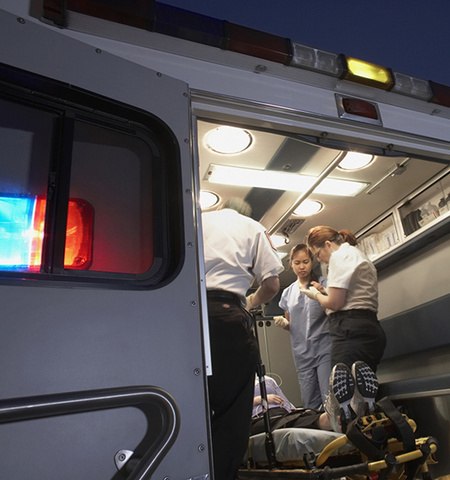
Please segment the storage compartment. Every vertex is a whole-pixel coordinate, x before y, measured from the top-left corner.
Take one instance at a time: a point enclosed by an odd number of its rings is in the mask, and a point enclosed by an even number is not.
[[[446,225],[449,218],[450,205],[450,174],[448,168],[425,185],[413,192],[405,199],[400,202],[357,234],[360,247],[377,266],[381,265],[380,259],[386,259],[388,254],[392,263],[404,256],[404,250],[411,240],[419,237],[426,240],[428,234],[436,233],[436,228],[440,229]],[[397,252],[403,251],[403,255],[395,256]],[[382,261],[383,266],[387,265],[387,261]],[[424,242],[416,242],[416,247]]]
[[[447,214],[449,210],[448,204],[450,201],[450,174],[447,173],[442,179],[434,183],[410,200],[404,203],[399,209],[400,216],[402,223],[405,236],[409,236],[419,229],[429,224],[438,218]]]
[[[359,238],[360,247],[365,252],[369,259],[373,259],[384,253],[399,244],[399,237],[394,220],[394,216],[390,214],[373,227],[364,235]]]

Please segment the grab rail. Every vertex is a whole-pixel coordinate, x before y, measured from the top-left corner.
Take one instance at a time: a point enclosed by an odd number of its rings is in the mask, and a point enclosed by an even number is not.
[[[133,386],[131,387],[123,387],[46,395],[0,400],[0,424],[78,413],[126,407],[134,407],[140,409],[150,421],[150,412],[146,412],[149,407],[157,407],[162,418],[163,424],[160,433],[155,441],[149,447],[145,447],[147,434],[137,448],[135,452],[143,453],[126,480],[148,480],[175,441],[179,430],[179,411],[174,399],[166,392],[158,387],[146,386]]]

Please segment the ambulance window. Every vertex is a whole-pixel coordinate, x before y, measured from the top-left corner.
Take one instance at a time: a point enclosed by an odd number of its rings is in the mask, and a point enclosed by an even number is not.
[[[75,123],[72,157],[70,189],[69,198],[82,198],[95,208],[95,221],[93,225],[93,243],[91,263],[86,268],[96,271],[141,274],[149,270],[153,263],[153,189],[152,168],[157,150],[152,151],[152,145],[137,136],[129,135],[93,124],[79,121]]]
[[[118,285],[127,288],[153,288],[164,282],[177,271],[182,260],[182,217],[179,151],[175,137],[165,124],[150,114],[52,81],[38,83],[42,91],[19,89],[21,77],[15,70],[13,83],[0,91],[0,153],[2,157],[0,164],[0,277],[8,279],[28,279]],[[23,83],[31,81],[28,73]]]
[[[0,99],[0,149],[2,161],[0,163],[0,265],[2,270],[32,270],[35,260],[32,250],[40,249],[42,242],[42,235],[36,231],[34,218],[38,198],[46,199],[48,175],[53,142],[53,134],[57,115],[48,112]]]

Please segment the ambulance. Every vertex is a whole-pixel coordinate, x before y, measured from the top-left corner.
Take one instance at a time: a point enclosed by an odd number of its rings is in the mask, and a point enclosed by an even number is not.
[[[2,305],[0,343],[0,476],[13,480],[138,479],[180,480],[213,478],[207,379],[213,372],[210,357],[201,222],[201,213],[219,208],[231,197],[244,198],[252,207],[252,217],[266,227],[284,263],[280,292],[296,279],[288,264],[290,248],[305,241],[308,229],[319,224],[350,230],[379,270],[379,316],[389,341],[379,369],[380,392],[408,410],[420,428],[439,439],[438,465],[433,465],[435,476],[448,473],[450,435],[450,263],[450,87],[355,58],[310,47],[289,39],[149,0],[108,2],[101,0],[2,0],[0,7],[0,296]],[[274,325],[273,316],[280,314],[279,295],[256,314],[260,346],[265,369],[283,382],[283,390],[296,406],[302,405],[288,334]]]

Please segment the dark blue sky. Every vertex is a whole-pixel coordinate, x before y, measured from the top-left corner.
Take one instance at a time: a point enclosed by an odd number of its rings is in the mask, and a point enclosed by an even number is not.
[[[159,2],[168,4],[213,17],[285,37],[302,44],[337,53],[341,53],[384,66],[403,73],[450,86],[450,0],[223,0],[158,0]]]

